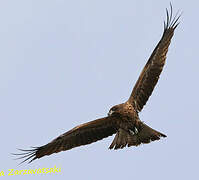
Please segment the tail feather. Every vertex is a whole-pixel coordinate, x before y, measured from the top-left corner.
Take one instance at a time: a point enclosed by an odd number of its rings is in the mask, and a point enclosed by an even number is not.
[[[114,146],[114,149],[117,149],[122,148],[126,146],[128,142],[128,139],[126,138],[127,136],[126,131],[122,130],[124,129],[119,129],[119,130],[116,135],[112,143],[109,148],[112,149]]]
[[[137,146],[141,144],[142,143],[147,144],[145,143],[149,143],[152,141],[159,140],[161,136],[162,137],[166,137],[167,136],[151,128],[145,124],[141,122],[140,125],[139,129],[138,127],[138,131],[136,134],[132,134],[129,130],[129,132],[122,129],[119,129],[114,139],[109,148],[112,149],[121,149],[125,147],[126,146],[130,147],[131,146]]]

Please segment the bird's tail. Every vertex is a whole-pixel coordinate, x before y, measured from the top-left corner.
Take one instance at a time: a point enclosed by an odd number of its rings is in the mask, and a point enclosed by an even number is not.
[[[125,147],[126,146],[130,147],[131,146],[137,146],[141,144],[142,143],[149,143],[152,141],[159,140],[161,136],[162,137],[166,137],[167,136],[151,128],[145,124],[141,122],[140,123],[139,128],[135,128],[135,130],[132,134],[132,131],[129,131],[129,132],[122,129],[119,129],[112,143],[109,148],[112,149],[120,149]]]

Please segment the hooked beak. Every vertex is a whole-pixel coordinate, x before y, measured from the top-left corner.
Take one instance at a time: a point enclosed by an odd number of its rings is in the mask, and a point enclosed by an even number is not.
[[[114,111],[112,110],[111,109],[108,113],[108,116],[111,116],[112,115]]]

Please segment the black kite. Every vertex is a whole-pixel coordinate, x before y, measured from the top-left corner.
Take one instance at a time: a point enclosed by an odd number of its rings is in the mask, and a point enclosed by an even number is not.
[[[21,158],[25,158],[24,162],[28,160],[32,161],[41,157],[62,151],[64,151],[83,145],[89,144],[97,141],[112,135],[116,133],[115,137],[112,143],[109,148],[114,149],[124,148],[126,146],[137,146],[143,143],[149,143],[152,141],[158,140],[162,137],[166,137],[167,136],[151,128],[142,122],[139,118],[138,114],[146,103],[152,92],[159,78],[161,72],[165,63],[166,56],[174,31],[178,25],[179,16],[172,17],[172,7],[170,4],[170,15],[166,8],[167,19],[164,23],[164,31],[161,39],[157,45],[145,66],[141,73],[141,74],[134,87],[130,97],[126,102],[115,106],[110,109],[108,116],[103,118],[99,119],[77,126],[69,131],[61,135],[49,143],[45,145],[39,147],[35,147],[30,150],[21,150],[25,152],[16,155],[21,155],[20,159]]]

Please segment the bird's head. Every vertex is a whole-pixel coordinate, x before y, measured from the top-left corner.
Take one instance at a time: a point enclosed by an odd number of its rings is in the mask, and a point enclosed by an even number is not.
[[[111,108],[108,113],[108,116],[118,115],[122,113],[121,112],[123,104],[118,104],[120,105],[116,105]]]

